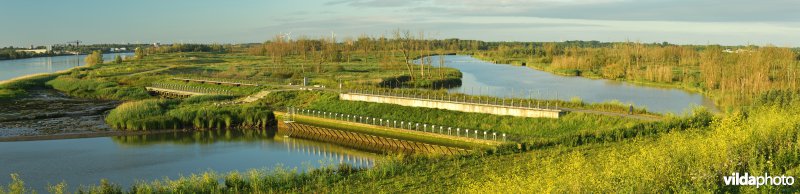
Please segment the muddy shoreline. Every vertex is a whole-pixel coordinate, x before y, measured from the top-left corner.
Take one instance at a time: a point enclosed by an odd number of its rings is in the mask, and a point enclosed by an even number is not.
[[[43,89],[41,90],[29,90],[30,97],[0,103],[0,142],[63,139],[131,135],[136,135],[161,132],[139,132],[115,131],[108,126],[104,120],[108,112],[122,103],[117,101],[78,99],[72,98],[54,90]],[[168,130],[163,132],[171,132],[177,130]]]

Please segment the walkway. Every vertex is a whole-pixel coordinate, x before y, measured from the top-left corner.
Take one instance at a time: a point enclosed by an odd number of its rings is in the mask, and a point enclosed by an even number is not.
[[[147,91],[149,91],[164,94],[182,96],[190,96],[205,95],[209,95],[206,93],[195,92],[179,90],[162,88],[156,87],[145,87]]]
[[[260,86],[257,84],[248,83],[236,82],[220,81],[201,79],[179,78],[172,78],[173,80],[177,80],[187,82],[194,82],[205,83],[221,85],[244,86]]]

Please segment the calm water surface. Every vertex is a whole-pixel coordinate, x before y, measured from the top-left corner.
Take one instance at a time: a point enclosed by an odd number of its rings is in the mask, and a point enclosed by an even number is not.
[[[69,55],[65,56],[44,57],[10,60],[0,60],[0,81],[22,76],[41,73],[50,73],[84,65],[85,64],[84,59],[87,55]],[[133,55],[133,53],[112,53],[103,55],[104,61],[113,61],[116,55],[120,55],[124,57]]]
[[[0,142],[0,183],[5,185],[10,182],[10,173],[19,173],[27,185],[43,192],[48,183],[55,184],[65,180],[72,189],[80,185],[97,185],[102,177],[127,187],[139,180],[149,180],[160,179],[164,177],[177,178],[181,175],[187,175],[212,170],[217,172],[244,171],[251,169],[272,169],[279,166],[302,170],[323,165],[346,163],[361,167],[371,167],[377,155],[345,148],[334,145],[271,135],[264,131],[250,131],[246,133],[239,131],[227,131],[221,130],[201,132],[176,132],[172,133],[130,136],[20,142]]]
[[[461,87],[451,89],[450,91],[504,97],[534,98],[570,100],[577,96],[584,102],[591,103],[617,101],[639,107],[646,107],[649,111],[663,113],[669,112],[676,113],[683,113],[689,110],[694,106],[704,106],[716,111],[716,107],[711,100],[698,93],[694,93],[679,89],[651,87],[632,84],[616,81],[578,77],[560,76],[526,67],[515,66],[502,64],[495,64],[479,60],[470,56],[458,55],[446,55],[445,60],[445,66],[459,69],[463,74]],[[438,66],[440,56],[432,56],[431,60],[434,66]]]

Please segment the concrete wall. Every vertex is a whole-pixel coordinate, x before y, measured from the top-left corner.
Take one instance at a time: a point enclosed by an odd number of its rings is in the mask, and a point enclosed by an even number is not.
[[[434,108],[466,112],[485,113],[499,115],[506,115],[524,117],[533,117],[558,118],[566,113],[560,110],[556,110],[529,108],[514,107],[493,105],[477,104],[472,103],[456,102],[436,100],[410,98],[362,94],[342,93],[339,96],[341,100],[359,101],[380,103],[395,104],[404,106],[419,107]]]

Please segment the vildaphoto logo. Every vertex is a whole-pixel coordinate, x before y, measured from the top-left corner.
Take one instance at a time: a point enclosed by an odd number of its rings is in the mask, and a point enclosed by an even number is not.
[[[793,185],[794,181],[794,177],[790,176],[770,176],[766,173],[762,176],[750,176],[747,172],[742,176],[738,173],[732,173],[732,176],[724,176],[723,179],[726,185],[749,186],[756,186],[756,188],[767,184],[775,186],[788,186]]]

